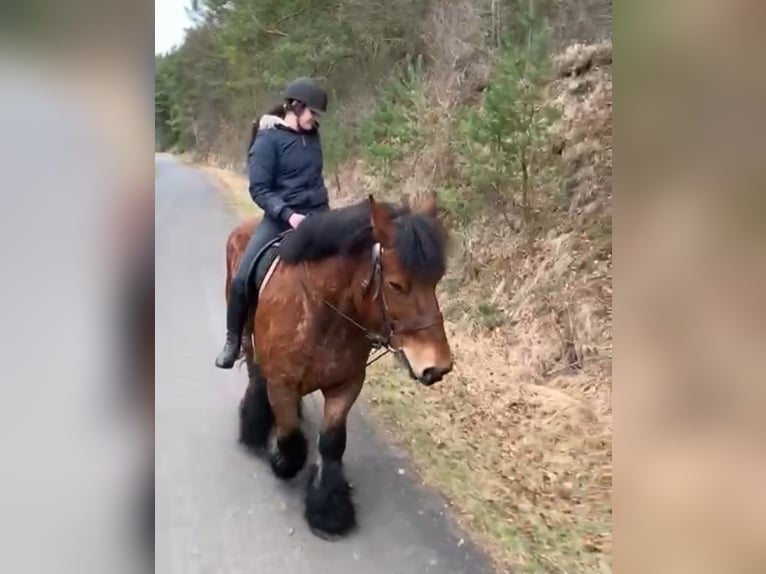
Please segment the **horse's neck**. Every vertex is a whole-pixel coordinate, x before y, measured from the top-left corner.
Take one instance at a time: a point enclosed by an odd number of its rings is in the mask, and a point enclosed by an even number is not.
[[[372,274],[372,262],[365,259],[353,260],[346,257],[335,256],[310,264],[309,269],[313,291],[328,303],[338,308],[356,321],[368,322],[365,317],[369,312],[367,303],[370,297],[363,292],[363,282],[369,279]]]

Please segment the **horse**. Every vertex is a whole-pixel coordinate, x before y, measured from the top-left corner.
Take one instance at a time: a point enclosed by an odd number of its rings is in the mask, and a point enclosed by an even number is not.
[[[300,403],[303,397],[318,390],[324,395],[324,413],[318,440],[318,461],[311,466],[304,502],[304,517],[312,534],[327,540],[336,540],[358,526],[349,484],[342,469],[347,436],[346,419],[362,388],[373,349],[381,353],[392,352],[413,379],[428,387],[442,380],[454,367],[436,291],[447,267],[447,233],[439,217],[435,192],[416,205],[377,202],[372,195],[351,205],[310,215],[295,229],[284,233],[272,247],[272,258],[255,264],[262,270],[250,288],[260,290],[255,311],[249,313],[243,337],[243,351],[250,381],[239,405],[239,442],[259,452],[267,452],[273,474],[283,480],[291,480],[304,468],[307,458],[307,441],[300,427]],[[255,223],[250,219],[237,226],[227,239],[227,288]],[[268,445],[272,433],[276,436],[270,449]]]

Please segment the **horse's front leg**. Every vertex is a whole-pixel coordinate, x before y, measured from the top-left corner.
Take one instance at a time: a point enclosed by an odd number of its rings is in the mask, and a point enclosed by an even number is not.
[[[342,471],[342,460],[346,446],[346,423],[349,410],[358,397],[364,379],[362,378],[347,383],[337,388],[323,392],[325,398],[324,419],[318,445],[319,455],[318,462],[312,468],[305,500],[305,517],[313,534],[325,539],[333,539],[350,531],[356,524],[355,510],[351,497],[351,489]]]

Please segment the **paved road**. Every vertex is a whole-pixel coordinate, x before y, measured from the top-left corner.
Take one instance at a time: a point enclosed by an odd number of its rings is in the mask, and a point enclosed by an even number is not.
[[[273,477],[267,463],[244,452],[237,444],[237,404],[246,383],[245,370],[221,371],[212,365],[224,331],[223,277],[225,237],[236,219],[211,181],[199,171],[159,154],[156,187],[156,382],[156,572],[163,574],[262,573],[361,574],[490,573],[487,563],[447,517],[443,499],[419,487],[402,455],[382,442],[364,418],[361,402],[356,405],[349,423],[349,442],[345,459],[348,477],[355,487],[360,528],[348,538],[330,544],[311,535],[302,518],[305,472],[286,485]],[[306,429],[314,449],[321,395],[307,398]]]

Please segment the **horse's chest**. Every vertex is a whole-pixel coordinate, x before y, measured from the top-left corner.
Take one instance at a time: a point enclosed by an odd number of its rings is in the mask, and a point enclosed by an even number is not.
[[[300,385],[306,393],[345,382],[363,372],[370,350],[370,343],[359,329],[331,310],[299,297],[293,282],[288,282],[285,276],[279,276],[276,283],[270,286],[271,293],[260,304],[261,309],[268,307],[271,312],[261,323],[260,333],[256,336],[257,353],[263,360],[262,365],[267,378],[281,380],[286,383]],[[292,320],[285,320],[289,315]]]
[[[330,335],[319,339],[308,338],[300,345],[293,346],[289,351],[285,349],[285,355],[278,360],[276,364],[284,365],[290,373],[289,378],[294,379],[300,384],[306,394],[315,390],[343,383],[352,378],[357,377],[364,368],[369,352],[369,345],[357,335],[352,339]]]
[[[309,347],[310,361],[313,366],[306,378],[320,384],[330,381],[343,381],[356,374],[365,363],[369,351],[365,349],[365,345],[360,345],[359,342],[346,339],[334,338],[329,338]]]

